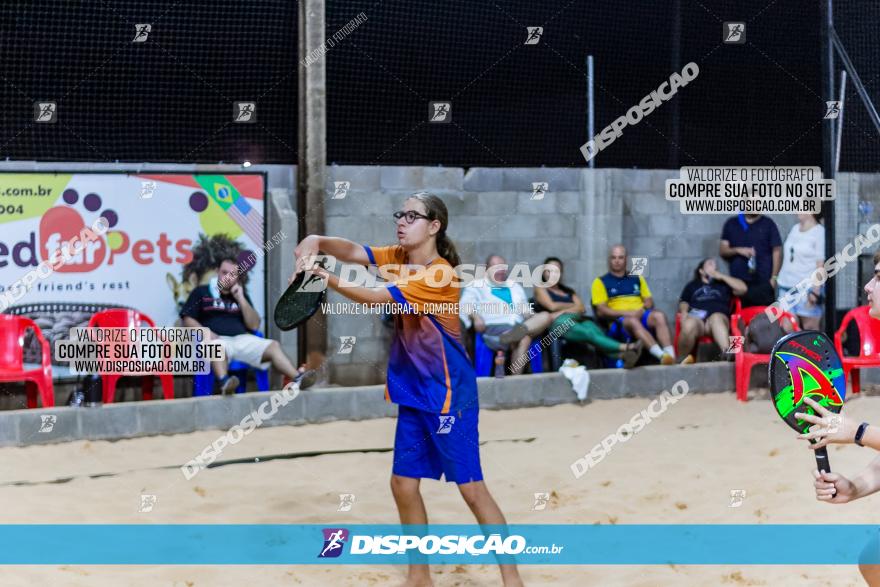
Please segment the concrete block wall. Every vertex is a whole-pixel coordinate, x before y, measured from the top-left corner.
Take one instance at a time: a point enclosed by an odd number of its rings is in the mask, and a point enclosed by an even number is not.
[[[659,308],[671,315],[676,309],[678,296],[700,258],[718,255],[718,240],[726,215],[681,215],[676,204],[664,200],[665,179],[678,176],[678,170],[535,168],[480,168],[341,166],[330,165],[326,175],[326,233],[377,245],[396,242],[391,215],[413,191],[430,190],[443,198],[450,212],[450,233],[464,262],[483,263],[490,253],[501,253],[510,262],[525,262],[534,267],[551,255],[564,259],[566,280],[589,305],[591,280],[607,271],[607,247],[623,241],[631,255],[649,258],[645,274]],[[376,316],[331,316],[328,322],[328,351],[332,382],[344,385],[365,385],[383,382],[390,332]],[[296,357],[296,333],[280,333],[270,324],[274,303],[286,287],[292,268],[292,251],[301,235],[296,234],[295,193],[296,167],[268,165],[250,168],[267,172],[270,202],[267,208],[269,236],[282,228],[288,237],[268,255],[269,335],[279,340],[290,355]],[[840,244],[858,232],[857,201],[871,201],[880,216],[880,174],[841,174],[838,180],[837,225]],[[158,170],[234,172],[242,169],[236,165],[104,164],[52,164],[29,162],[2,162],[0,169]],[[851,297],[855,287],[855,266],[841,272],[838,294]],[[797,217],[777,214],[774,218],[784,239]],[[341,336],[357,336],[355,347],[351,354],[338,354]],[[350,190],[344,199],[332,199],[336,181],[350,181]],[[547,182],[549,189],[542,199],[533,199],[532,183]],[[344,302],[342,297],[331,292],[328,302]]]
[[[442,197],[450,212],[450,233],[464,262],[483,264],[489,254],[500,253],[510,262],[524,262],[536,267],[548,256],[559,256],[565,263],[564,281],[575,289],[589,306],[591,280],[607,271],[608,247],[622,241],[631,255],[649,258],[645,274],[658,307],[672,317],[677,307],[678,296],[701,258],[718,255],[719,239],[727,215],[684,215],[664,197],[665,181],[678,176],[679,170],[532,168],[482,168],[329,166],[327,177],[327,192],[332,195],[335,181],[349,181],[351,186],[346,198],[327,201],[327,233],[378,245],[396,242],[391,214],[415,191],[428,190]],[[329,321],[331,380],[344,385],[362,385],[379,382],[387,359],[388,332],[375,317],[336,316]],[[877,198],[876,207],[880,213],[880,197],[870,189],[880,183],[880,177],[841,174],[838,183],[840,205],[852,207],[857,199]],[[340,335],[357,335],[355,350],[350,355],[337,355]],[[783,240],[797,220],[795,215],[773,215]],[[837,220],[840,234],[856,234],[846,214]],[[547,182],[549,189],[542,199],[534,199],[532,183]],[[332,294],[329,301],[344,301],[340,296]]]

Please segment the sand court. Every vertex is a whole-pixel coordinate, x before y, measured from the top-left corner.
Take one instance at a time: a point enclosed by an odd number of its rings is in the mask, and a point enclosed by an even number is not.
[[[569,465],[649,404],[649,398],[598,400],[588,404],[481,412],[482,459],[486,480],[512,524],[740,524],[871,523],[875,506],[870,498],[841,507],[815,502],[811,480],[812,456],[763,399],[739,405],[731,394],[687,395],[626,442],[616,444],[604,459],[576,480]],[[392,452],[359,452],[226,465],[204,470],[187,482],[178,467],[215,439],[221,431],[204,431],[190,434],[106,442],[100,441],[0,449],[0,500],[8,505],[0,515],[2,523],[44,523],[247,524],[289,523],[344,524],[398,522],[388,485]],[[260,585],[392,585],[404,578],[404,566],[321,566],[146,567],[142,566],[5,567],[3,584],[130,585],[233,585],[247,580]],[[718,566],[521,566],[523,577],[529,585],[779,585],[794,582],[806,585],[860,585],[856,567]],[[395,419],[262,428],[222,452],[220,461],[312,451],[391,448]],[[425,480],[422,485],[431,523],[471,523],[471,515],[452,484]],[[434,568],[436,585],[500,585],[496,566],[458,565]],[[874,457],[869,450],[831,448],[831,467],[851,477]],[[861,397],[848,402],[844,412],[868,421],[880,419],[880,397]],[[355,495],[350,511],[339,511],[341,493]],[[535,509],[535,492],[551,494],[544,509]],[[141,495],[156,495],[151,511],[142,511]],[[733,490],[744,493],[741,506],[730,507]]]

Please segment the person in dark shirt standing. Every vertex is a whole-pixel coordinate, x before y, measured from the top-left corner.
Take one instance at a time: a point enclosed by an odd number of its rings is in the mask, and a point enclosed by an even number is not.
[[[729,264],[730,275],[747,283],[747,292],[742,297],[742,307],[771,305],[776,299],[777,278],[782,262],[782,242],[778,228],[773,220],[759,214],[741,214],[728,219],[723,226],[720,244],[720,254]]]
[[[732,296],[741,296],[747,292],[747,286],[743,280],[724,274],[717,270],[717,263],[712,257],[701,260],[694,273],[694,279],[685,286],[680,296],[679,307],[680,317],[680,330],[677,349],[680,356],[691,354],[697,338],[706,335],[711,335],[714,341],[720,348],[724,357],[729,341],[729,321]]]
[[[219,340],[225,348],[226,361],[212,361],[212,367],[220,382],[222,394],[233,393],[239,383],[238,377],[228,374],[228,363],[233,360],[243,362],[257,369],[267,369],[270,364],[277,370],[294,381],[300,380],[304,372],[295,368],[277,341],[255,336],[252,332],[259,329],[261,320],[244,288],[238,281],[239,269],[236,261],[230,258],[222,260],[217,270],[217,276],[210,284],[196,287],[190,294],[180,313],[184,327],[207,327],[210,331],[212,340]],[[301,383],[300,388],[304,389],[307,385]]]

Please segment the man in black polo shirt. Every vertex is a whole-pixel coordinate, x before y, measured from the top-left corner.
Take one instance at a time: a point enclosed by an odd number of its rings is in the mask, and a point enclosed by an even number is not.
[[[217,276],[210,284],[196,287],[191,293],[181,311],[182,324],[187,327],[205,327],[211,330],[211,338],[219,340],[225,348],[226,361],[212,361],[212,367],[220,382],[222,394],[233,393],[239,384],[238,377],[228,375],[228,361],[240,361],[259,369],[266,369],[270,364],[277,370],[295,382],[304,374],[304,368],[297,370],[276,341],[255,336],[252,332],[259,329],[261,320],[243,287],[238,283],[239,267],[234,259],[223,259],[217,270]],[[303,381],[299,387],[303,389],[307,386]]]
[[[776,299],[776,279],[782,264],[782,243],[779,231],[774,221],[760,214],[740,214],[728,219],[723,227],[720,244],[720,254],[729,264],[730,275],[745,282],[747,286],[747,292],[742,297],[742,307],[755,306],[767,306],[773,304]]]

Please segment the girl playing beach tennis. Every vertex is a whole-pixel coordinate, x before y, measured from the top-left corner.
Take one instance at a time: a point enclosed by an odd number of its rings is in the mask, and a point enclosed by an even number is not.
[[[418,192],[407,199],[402,210],[395,213],[397,245],[377,247],[358,244],[343,238],[311,235],[302,240],[295,249],[296,273],[310,269],[328,280],[328,286],[355,302],[369,304],[396,303],[399,311],[393,312],[394,330],[388,362],[385,398],[399,406],[394,448],[391,488],[402,525],[427,525],[427,512],[419,489],[421,478],[440,479],[442,474],[448,482],[454,482],[480,525],[506,525],[505,518],[484,483],[480,463],[478,427],[479,408],[475,373],[459,337],[458,289],[453,269],[460,262],[455,247],[447,235],[448,221],[447,207],[438,196]],[[330,255],[342,262],[378,266],[380,275],[388,282],[384,287],[372,288],[343,283],[338,277],[315,265],[313,259],[320,253]],[[432,585],[428,566],[411,564],[405,586]],[[500,569],[505,586],[522,585],[516,565],[501,564]],[[409,266],[404,273],[399,266]]]

